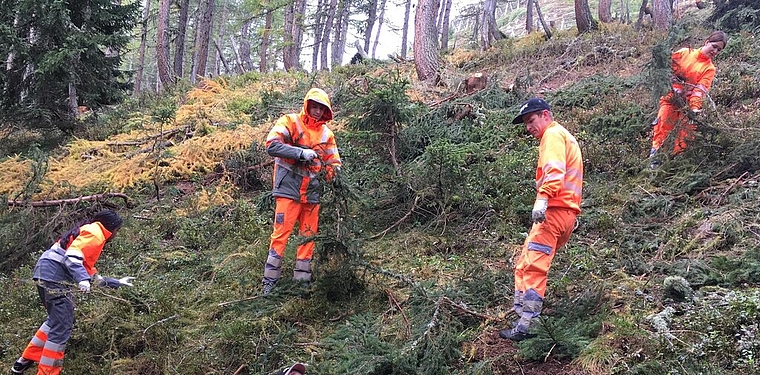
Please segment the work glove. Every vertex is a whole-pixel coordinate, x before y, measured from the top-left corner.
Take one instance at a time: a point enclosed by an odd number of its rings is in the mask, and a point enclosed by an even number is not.
[[[120,286],[130,286],[130,287],[134,286],[131,281],[135,279],[135,277],[126,276],[128,277],[123,277],[117,280],[119,281]]]
[[[532,211],[532,219],[533,223],[543,223],[546,219],[546,212],[548,205],[548,198],[538,198],[535,202]]]
[[[83,280],[78,283],[79,290],[85,293],[90,293],[91,291],[91,285],[89,280]]]
[[[317,153],[311,149],[303,149],[301,155],[301,159],[306,161],[310,161],[316,158],[317,157]]]

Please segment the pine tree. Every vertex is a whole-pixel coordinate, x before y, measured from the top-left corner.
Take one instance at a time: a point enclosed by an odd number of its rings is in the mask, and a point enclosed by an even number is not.
[[[0,11],[4,26],[0,31],[0,52],[7,62],[4,69],[0,69],[3,94],[0,115],[4,123],[31,124],[27,127],[65,129],[72,124],[76,114],[71,107],[78,105],[94,109],[118,102],[130,87],[123,71],[119,70],[122,58],[120,51],[127,43],[130,37],[129,33],[136,22],[139,2],[124,5],[108,0],[57,1],[51,0],[5,0]]]

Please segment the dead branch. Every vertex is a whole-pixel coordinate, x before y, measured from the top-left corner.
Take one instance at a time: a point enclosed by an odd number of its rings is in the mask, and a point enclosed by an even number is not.
[[[109,142],[105,145],[112,146],[136,146],[144,144],[159,138],[161,138],[173,135],[187,129],[187,126],[183,126],[178,128],[168,130],[160,132],[160,133],[144,137],[133,141],[123,142]]]
[[[221,307],[226,306],[232,304],[248,301],[257,299],[263,297],[263,295],[258,295],[256,296],[248,297],[243,299],[230,301],[220,303],[216,306]]]
[[[404,221],[412,214],[417,207],[418,202],[420,198],[420,196],[416,196],[415,200],[411,209],[401,218],[389,227],[377,234],[370,237],[370,239],[376,239],[383,236],[389,232],[391,230],[402,223]]]
[[[504,320],[503,319],[479,313],[466,307],[466,306],[460,303],[456,303],[447,297],[443,297],[445,302],[446,302],[451,306],[462,312],[481,318],[488,321],[500,322]]]
[[[81,196],[77,198],[51,200],[35,201],[31,202],[14,200],[8,200],[8,207],[32,206],[30,207],[49,207],[67,204],[75,204],[84,201],[102,200],[113,197],[124,199],[126,205],[129,206],[129,198],[126,194],[120,193],[105,193],[99,194],[85,196]]]
[[[160,320],[156,322],[151,324],[143,330],[143,337],[144,337],[148,330],[153,327],[159,324],[162,324],[170,320],[172,320],[178,318],[178,315],[176,314],[171,316]]]
[[[385,289],[387,296],[388,294],[389,301],[393,303],[401,314],[404,320],[407,332],[407,335],[411,335],[410,323],[409,322],[407,317],[405,313],[401,307],[398,302],[392,294],[392,293],[389,289]]]
[[[735,186],[741,182],[744,177],[748,174],[748,172],[744,172],[741,176],[734,181],[720,196],[717,201],[716,205],[721,205],[721,203],[726,196]]]
[[[266,162],[258,164],[258,165],[247,167],[245,171],[249,171],[261,169],[263,168],[274,164],[274,161],[272,160],[267,162]]]
[[[454,99],[465,98],[472,96],[482,91],[483,89],[475,91],[474,91],[470,93],[462,94],[456,93],[432,103],[428,105],[431,108],[435,107],[443,103]]]

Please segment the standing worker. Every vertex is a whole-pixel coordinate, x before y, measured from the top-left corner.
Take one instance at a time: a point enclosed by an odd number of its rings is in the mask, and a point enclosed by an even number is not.
[[[685,149],[687,140],[693,140],[696,128],[685,112],[690,109],[692,117],[701,111],[704,98],[708,95],[711,86],[716,73],[716,68],[712,61],[726,46],[728,37],[724,31],[714,31],[707,39],[700,49],[683,48],[671,54],[672,82],[672,89],[668,94],[661,97],[657,118],[654,124],[652,144],[650,152],[650,168],[657,168],[661,162],[654,158],[657,152],[673,129],[677,130],[673,152],[677,154]]]
[[[332,104],[326,92],[316,88],[311,88],[304,98],[302,110],[298,114],[292,113],[279,118],[269,133],[266,142],[267,153],[275,158],[273,177],[273,195],[276,201],[274,224],[263,279],[263,295],[269,294],[281,275],[281,268],[288,240],[297,220],[299,223],[299,236],[307,238],[315,236],[318,230],[320,187],[319,175],[323,174],[328,181],[333,179],[339,171],[342,164],[333,132],[325,124],[333,119]],[[293,279],[307,285],[311,280],[311,262],[315,245],[312,239],[298,245]]]
[[[579,213],[582,194],[583,172],[582,156],[576,139],[562,126],[553,119],[553,115],[547,102],[537,97],[529,100],[522,106],[519,115],[512,120],[513,124],[525,123],[528,132],[540,140],[538,164],[536,174],[537,195],[531,216],[533,223],[515,267],[514,311],[519,316],[514,328],[502,330],[499,334],[502,338],[519,341],[532,337],[528,330],[532,320],[540,314],[545,296],[547,283],[547,274],[557,250],[567,243],[574,228],[576,218]]]
[[[80,223],[67,232],[49,249],[44,252],[36,263],[33,275],[41,301],[47,312],[47,319],[38,330],[27,346],[22,355],[11,368],[11,374],[21,374],[36,362],[39,362],[37,375],[58,375],[62,368],[66,344],[71,334],[74,321],[74,289],[78,288],[81,292],[90,293],[93,280],[98,285],[113,288],[124,286],[134,286],[131,282],[135,277],[124,277],[119,280],[98,275],[95,265],[104,247],[116,234],[122,224],[122,218],[110,210],[103,210],[95,215],[91,220]]]

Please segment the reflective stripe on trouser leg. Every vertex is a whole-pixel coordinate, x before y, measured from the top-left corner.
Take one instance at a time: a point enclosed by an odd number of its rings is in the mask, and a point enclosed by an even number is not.
[[[523,295],[523,302],[522,311],[516,327],[518,331],[527,333],[532,319],[533,319],[539,316],[543,305],[543,299],[534,289],[530,289]]]
[[[25,349],[22,355],[23,359],[24,358],[38,363],[41,357],[43,348],[48,337],[48,332],[50,331],[50,327],[44,322],[32,338]]]
[[[310,281],[312,273],[311,270],[311,260],[297,260],[295,265],[293,278],[297,281]]]
[[[282,257],[273,249],[270,249],[268,255],[264,270],[264,276],[261,282],[268,284],[277,282],[281,276]]]
[[[517,289],[514,293],[514,297],[513,308],[516,314],[519,316],[522,314],[523,308],[523,298],[524,292],[522,291],[517,291]]]
[[[63,363],[63,359],[67,341],[69,340],[74,322],[74,298],[72,292],[67,292],[64,294],[45,299],[45,304],[48,314],[48,318],[46,323],[50,328],[47,340],[43,348],[38,367],[38,374],[48,374],[55,375],[59,374]],[[48,290],[47,297],[63,292],[56,290]]]
[[[45,345],[38,367],[38,374],[53,375],[58,375],[60,372],[63,365],[63,361],[66,345],[67,344],[58,344],[48,340]]]

